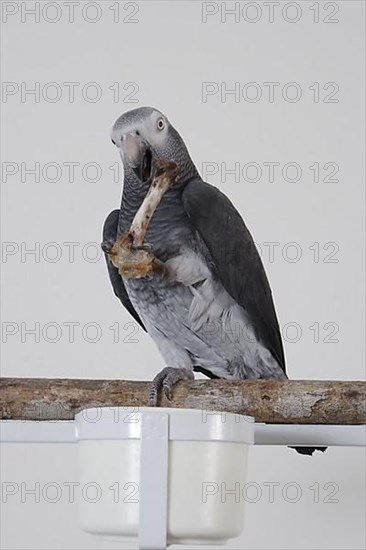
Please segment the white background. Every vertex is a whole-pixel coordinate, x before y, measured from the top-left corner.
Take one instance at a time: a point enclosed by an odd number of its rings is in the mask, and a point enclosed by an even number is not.
[[[7,17],[3,11],[2,36],[2,80],[6,83],[2,106],[2,199],[3,281],[2,308],[2,376],[151,379],[164,365],[151,339],[135,326],[111,291],[103,257],[93,262],[101,235],[103,221],[109,211],[119,206],[122,176],[116,183],[112,166],[120,162],[108,134],[115,119],[123,112],[141,105],[152,105],[163,111],[182,135],[199,170],[214,162],[220,171],[207,179],[231,197],[261,249],[284,333],[288,372],[291,378],[352,380],[364,378],[364,309],[363,272],[364,210],[363,134],[364,54],[364,3],[360,1],[279,3],[270,22],[269,7],[261,2],[241,2],[238,17],[220,12],[221,3],[210,3],[217,13],[202,21],[202,2],[139,2],[137,14],[133,3],[120,3],[119,22],[114,22],[113,2],[105,1],[86,8],[84,1],[75,7],[74,22],[69,22],[69,10],[61,1],[41,12],[39,23],[23,9],[34,8],[34,2],[2,2],[2,9],[18,11]],[[230,542],[228,548],[362,549],[365,544],[364,449],[331,448],[322,456],[303,457],[284,447],[252,449],[248,478],[261,486],[263,496],[247,505],[246,529],[241,538]],[[77,481],[75,446],[63,445],[3,445],[1,481],[19,483],[19,492],[2,504],[1,543],[3,549],[121,548],[121,543],[100,541],[79,531],[76,504],[70,503],[65,490],[58,503],[37,502],[29,495],[22,500],[21,483],[30,488],[36,483]],[[256,182],[220,172],[221,163],[245,170],[246,163],[258,163],[263,176]],[[212,89],[233,89],[236,82],[241,95],[201,95],[205,82],[215,83]],[[302,491],[298,502],[288,502],[281,493],[285,483],[296,482]],[[295,177],[291,169],[283,178],[281,169],[288,163],[298,163],[302,173],[298,182],[285,181]],[[99,163],[99,181],[90,181],[96,172],[90,168],[83,179],[82,168],[89,163]],[[264,482],[281,483],[272,504]],[[333,182],[323,181],[332,171],[325,163],[335,163],[339,168]],[[273,183],[269,181],[267,162],[278,162]],[[331,491],[326,483],[337,484],[336,502],[326,502]],[[74,102],[70,101],[66,82],[76,82]],[[40,181],[23,169],[40,165]],[[78,162],[72,182],[65,163]],[[315,503],[313,483],[320,483],[320,501]],[[92,103],[94,90],[90,82],[95,82],[102,97]],[[20,92],[39,85],[39,97]],[[320,182],[314,182],[314,162],[320,165]],[[269,101],[269,82],[276,82],[273,101]],[[293,102],[295,86],[285,87],[292,81],[302,96]],[[73,342],[66,323],[76,323]],[[75,243],[73,262],[69,257],[70,242]],[[314,97],[314,83],[319,83],[319,100]],[[267,243],[276,243],[273,259]],[[58,101],[51,101],[56,90],[61,95]],[[250,102],[255,90],[262,96]],[[25,331],[36,327],[36,336]]]

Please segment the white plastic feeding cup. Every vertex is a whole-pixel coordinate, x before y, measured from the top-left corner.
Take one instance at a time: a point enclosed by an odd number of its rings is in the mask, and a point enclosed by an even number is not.
[[[187,409],[153,408],[87,408],[75,416],[80,461],[81,507],[81,528],[92,534],[122,536],[131,540],[139,536],[140,548],[165,548],[166,544],[219,544],[239,535],[243,528],[244,503],[243,490],[246,479],[246,468],[249,446],[254,441],[254,418],[239,415]]]

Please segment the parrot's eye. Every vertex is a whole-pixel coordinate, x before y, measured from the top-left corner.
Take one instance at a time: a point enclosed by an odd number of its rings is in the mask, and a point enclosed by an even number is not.
[[[165,123],[163,118],[159,118],[157,122],[157,127],[159,130],[163,130],[165,126]]]
[[[111,137],[111,141],[113,145],[117,144],[115,142]]]

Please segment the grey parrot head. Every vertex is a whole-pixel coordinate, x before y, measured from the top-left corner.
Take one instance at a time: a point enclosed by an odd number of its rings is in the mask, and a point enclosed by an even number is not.
[[[112,142],[119,150],[126,174],[143,184],[150,183],[153,175],[154,161],[159,158],[164,158],[175,161],[179,165],[180,171],[180,181],[185,182],[189,179],[198,175],[197,171],[191,159],[183,140],[164,114],[152,107],[142,107],[127,112],[118,118],[112,129],[111,136]]]

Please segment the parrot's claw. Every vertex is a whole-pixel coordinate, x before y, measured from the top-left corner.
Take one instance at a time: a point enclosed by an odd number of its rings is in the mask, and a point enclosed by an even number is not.
[[[141,245],[136,245],[132,244],[131,246],[131,250],[134,251],[142,250],[150,252],[152,249],[152,245],[148,243],[145,243]]]
[[[194,376],[193,371],[187,368],[182,368],[166,367],[156,375],[152,382],[149,396],[150,406],[154,407],[157,406],[159,391],[161,389],[163,389],[165,395],[168,400],[171,400],[172,396],[172,389],[173,385],[182,380],[194,380]]]
[[[115,241],[109,240],[105,240],[101,243],[101,247],[103,251],[107,254],[109,254],[110,253],[112,249],[114,244],[115,244]]]

